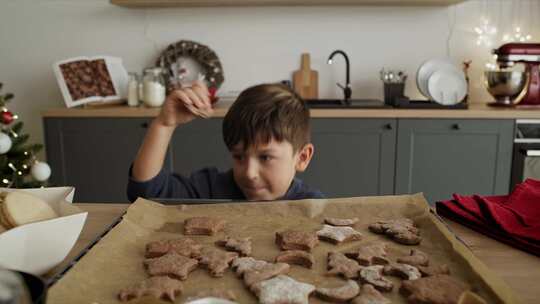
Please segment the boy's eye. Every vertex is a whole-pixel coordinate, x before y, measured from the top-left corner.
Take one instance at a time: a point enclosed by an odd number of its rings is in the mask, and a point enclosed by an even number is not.
[[[261,155],[260,158],[262,161],[268,161],[272,159],[273,157],[269,155]]]

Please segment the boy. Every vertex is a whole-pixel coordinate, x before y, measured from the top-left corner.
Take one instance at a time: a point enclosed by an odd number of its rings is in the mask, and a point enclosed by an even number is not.
[[[197,82],[190,88],[178,89],[169,94],[159,114],[151,124],[130,171],[130,175],[127,191],[129,200],[133,201],[138,197],[224,199],[258,201],[264,201],[281,199],[288,200],[325,197],[320,191],[311,189],[295,177],[295,173],[305,171],[314,153],[314,147],[310,142],[310,123],[309,111],[304,101],[286,86],[278,84],[264,84],[251,87],[243,91],[228,111],[223,121],[223,138],[233,158],[233,169],[225,172],[220,172],[215,168],[207,168],[194,172],[189,178],[167,172],[162,169],[168,145],[175,129],[198,117],[209,118],[213,111],[207,87],[202,82]]]

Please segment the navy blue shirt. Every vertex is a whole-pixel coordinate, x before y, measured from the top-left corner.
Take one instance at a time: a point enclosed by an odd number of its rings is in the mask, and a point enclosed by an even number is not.
[[[147,181],[141,182],[135,181],[132,177],[130,167],[127,189],[128,198],[131,202],[135,201],[137,197],[150,198],[173,198],[196,199],[219,199],[246,200],[246,198],[234,180],[232,169],[225,172],[220,172],[214,167],[210,167],[193,172],[189,178],[183,176],[175,173],[168,173],[163,169],[153,178]],[[287,200],[294,200],[312,198],[324,198],[324,195],[318,190],[312,189],[297,178],[294,178],[286,194],[280,199]]]

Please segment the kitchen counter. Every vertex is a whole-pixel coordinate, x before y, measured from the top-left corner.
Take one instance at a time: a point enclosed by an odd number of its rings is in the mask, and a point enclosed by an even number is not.
[[[537,282],[540,281],[540,258],[526,253],[486,237],[456,223],[448,221],[447,223],[451,230],[471,249],[475,256],[485,263],[493,272],[501,277],[514,291],[523,304],[536,304],[540,298],[540,289],[536,287]],[[85,226],[80,237],[71,252],[61,265],[51,272],[50,276],[56,271],[66,266],[74,258],[95,238],[100,234],[119,216],[126,210],[129,205],[125,204],[75,204],[80,208],[89,212]]]
[[[473,104],[469,104],[469,109],[458,110],[436,109],[394,109],[394,108],[382,109],[311,109],[311,116],[315,118],[446,118],[513,119],[540,119],[540,109],[532,109],[518,108],[514,109],[489,107],[485,104]],[[43,117],[51,118],[58,117],[68,118],[73,117],[81,117],[90,118],[109,117],[128,118],[155,117],[159,112],[159,108],[131,107],[125,105],[117,106],[109,106],[78,108],[59,108],[46,110],[42,113]],[[229,102],[223,102],[216,105],[214,117],[224,117],[231,103]]]

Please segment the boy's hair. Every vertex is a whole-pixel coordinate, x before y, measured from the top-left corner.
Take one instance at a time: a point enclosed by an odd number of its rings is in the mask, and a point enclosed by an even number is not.
[[[310,113],[304,100],[287,86],[280,84],[261,84],[246,89],[242,92],[224,117],[222,130],[224,141],[229,150],[239,143],[243,144],[244,149],[254,145],[268,143],[272,138],[279,142],[286,140],[291,143],[294,152],[298,151],[306,144],[310,142]]]

